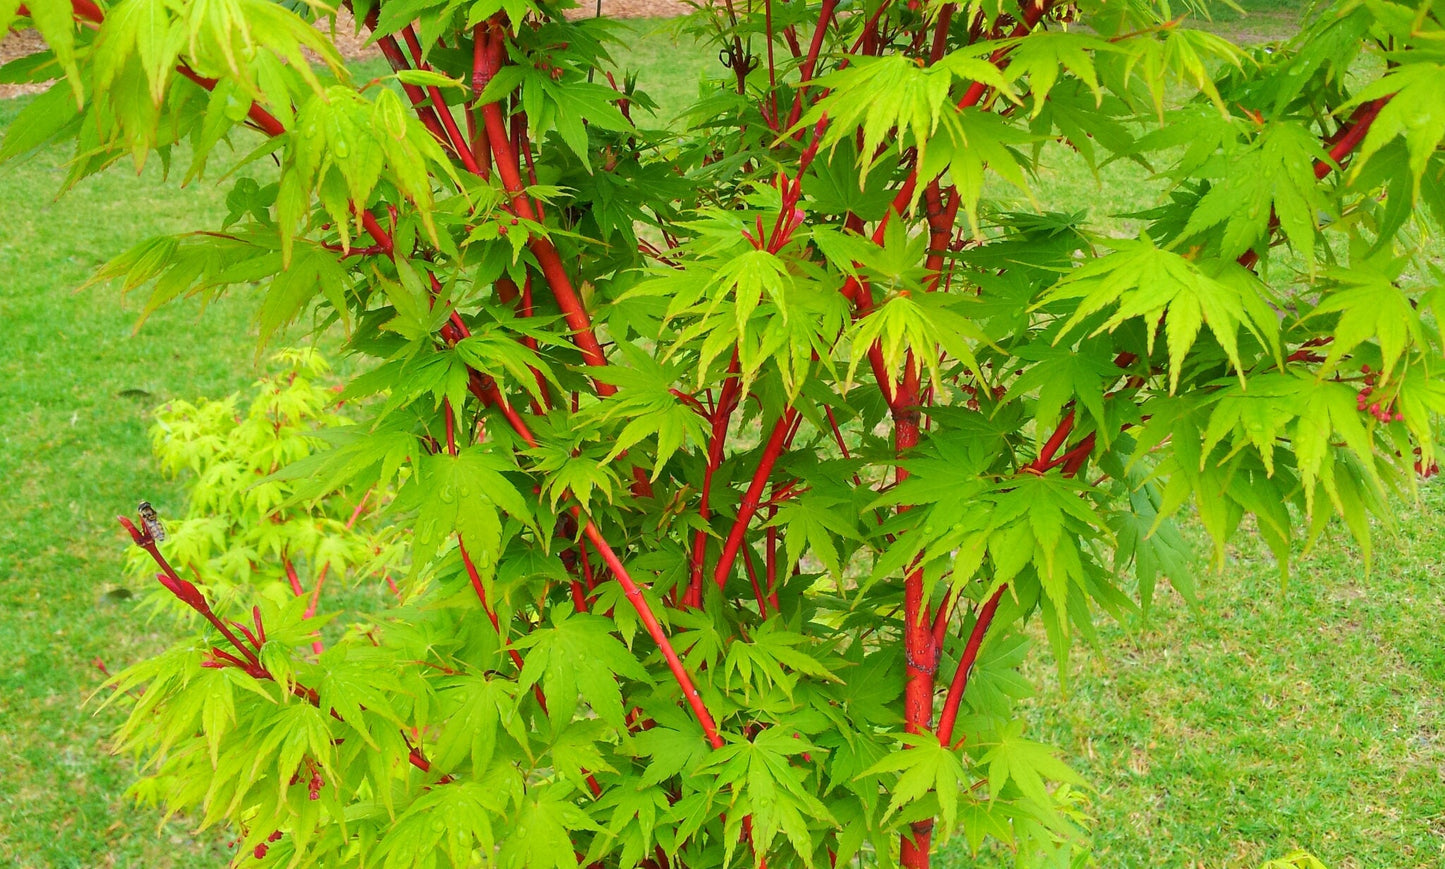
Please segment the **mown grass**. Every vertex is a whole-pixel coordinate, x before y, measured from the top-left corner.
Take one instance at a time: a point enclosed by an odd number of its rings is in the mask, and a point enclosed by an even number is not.
[[[1445,866],[1445,730],[1440,693],[1445,661],[1435,624],[1444,608],[1435,554],[1444,542],[1445,494],[1428,487],[1422,504],[1405,505],[1401,530],[1381,540],[1368,578],[1353,547],[1329,542],[1296,566],[1293,581],[1281,587],[1274,564],[1246,540],[1218,574],[1200,568],[1201,607],[1196,613],[1166,594],[1146,625],[1102,624],[1097,645],[1077,651],[1063,692],[1044,652],[1031,667],[1042,689],[1029,707],[1034,737],[1056,742],[1099,789],[1094,804],[1100,866],[1249,866],[1299,846],[1313,850],[1335,868]],[[0,867],[201,867],[225,862],[223,844],[176,821],[160,827],[157,813],[132,807],[121,795],[133,771],[106,751],[115,716],[80,706],[102,679],[94,659],[119,668],[162,644],[127,601],[115,596],[124,544],[112,519],[146,497],[166,513],[179,511],[178,486],[158,476],[144,437],[148,409],[168,398],[224,395],[254,378],[257,355],[246,294],[201,309],[188,301],[166,308],[133,333],[139,299],[124,305],[110,287],[80,288],[96,266],[145,236],[217,223],[223,194],[205,183],[181,191],[152,165],[138,177],[123,166],[54,200],[65,157],[47,153],[0,170],[0,198],[11,210],[0,226],[0,480],[4,479],[0,550],[0,759]],[[697,92],[693,72],[712,58],[648,23],[625,59],[671,117]],[[1098,182],[1075,164],[1050,168],[1042,194],[1057,207],[1120,211],[1136,205],[1142,176]],[[946,866],[998,865],[996,856],[974,861],[954,846],[941,859]],[[0,104],[0,127],[13,119],[18,103]]]
[[[157,815],[132,809],[121,796],[133,773],[128,762],[110,757],[106,741],[117,719],[81,705],[103,679],[93,660],[121,668],[161,643],[126,602],[106,593],[119,585],[123,542],[113,518],[147,497],[164,510],[178,508],[174,486],[160,479],[144,436],[149,408],[172,396],[221,395],[251,379],[256,340],[246,327],[248,299],[224,300],[202,316],[198,305],[183,303],[162,311],[133,334],[138,301],[124,305],[110,287],[79,288],[99,264],[148,235],[215,223],[222,197],[213,186],[183,190],[161,182],[158,164],[138,176],[122,168],[81,184],[58,202],[54,197],[63,176],[63,154],[47,153],[0,170],[0,196],[8,215],[0,224],[0,438],[0,511],[0,646],[5,658],[0,675],[0,863],[6,867],[218,866],[224,854],[171,823],[156,833]],[[8,124],[20,106],[0,103],[0,126]]]
[[[1193,611],[1172,592],[1159,600],[1147,622],[1101,623],[1098,643],[1077,647],[1063,688],[1041,636],[1029,668],[1041,691],[1026,703],[1032,737],[1063,747],[1069,762],[1094,784],[1095,843],[1100,867],[1251,867],[1296,849],[1307,849],[1335,869],[1437,867],[1445,864],[1445,654],[1439,640],[1439,617],[1445,603],[1438,552],[1444,537],[1445,487],[1425,486],[1419,503],[1401,504],[1398,529],[1382,529],[1369,572],[1356,548],[1335,539],[1298,560],[1285,584],[1268,552],[1244,533],[1219,572],[1199,563],[1200,607]],[[988,858],[973,864],[953,850],[945,866],[1001,865]]]

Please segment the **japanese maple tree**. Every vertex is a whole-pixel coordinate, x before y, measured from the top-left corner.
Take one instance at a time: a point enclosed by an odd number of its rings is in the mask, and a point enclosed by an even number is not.
[[[191,514],[160,541],[153,522],[122,518],[171,610],[191,613],[181,644],[115,678],[113,702],[130,705],[121,745],[144,761],[140,795],[234,832],[241,860],[269,865],[570,867],[830,866],[856,859],[920,869],[950,836],[1015,849],[1022,864],[1069,865],[1087,855],[1086,791],[1053,749],[1028,739],[1015,702],[1029,690],[1017,671],[1035,620],[1060,663],[1100,611],[1121,618],[1149,606],[1161,576],[1189,598],[1192,563],[1176,520],[1197,516],[1220,557],[1241,526],[1264,539],[1281,565],[1339,518],[1368,555],[1370,516],[1435,468],[1442,276],[1426,242],[1445,219],[1445,5],[1350,0],[1319,8],[1289,42],[1245,48],[1184,24],[1165,1],[711,0],[683,25],[721,63],[679,119],[660,118],[615,45],[623,30],[546,0],[357,0],[348,6],[394,70],[378,82],[352,76],[324,25],[334,9],[264,0],[8,0],[0,24],[38,27],[50,50],[9,66],[9,78],[63,78],[10,125],[0,157],[71,140],[71,182],[128,159],[229,185],[225,221],[138,247],[101,273],[156,306],[180,296],[255,292],[263,337],[299,319],[346,337],[345,421],[322,409],[306,357],[237,423],[239,405],[170,407],[156,436],[169,465],[194,471]],[[1032,190],[1041,170],[1071,159],[1109,175],[1120,160],[1149,169],[1138,212],[1046,211]]]

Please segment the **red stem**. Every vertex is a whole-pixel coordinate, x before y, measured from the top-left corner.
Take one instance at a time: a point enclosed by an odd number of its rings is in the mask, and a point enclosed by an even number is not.
[[[832,22],[838,0],[823,0],[819,13],[818,23],[812,38],[807,55],[800,68],[800,77],[790,114],[785,128],[789,129],[797,123],[801,116],[804,104],[803,97],[805,91],[814,78],[818,59],[827,30]]]
[[[583,531],[623,589],[626,596],[662,653],[687,702],[697,718],[710,745],[718,749],[724,744],[714,720],[703,703],[699,693],[666,634],[637,585],[594,523],[583,515],[580,508],[572,507],[571,513],[579,523],[586,521]],[[481,378],[476,378],[477,382],[474,390],[485,403],[506,407],[505,401],[494,383],[481,382]],[[538,442],[522,420],[514,414],[507,417],[517,434],[531,447],[536,447]]]
[[[755,600],[759,608],[759,613],[762,618],[766,619],[768,611],[768,597],[759,581],[750,547],[743,547],[742,551],[745,567],[754,595]]]
[[[662,653],[688,704],[697,718],[711,747],[717,749],[725,745],[716,724],[670,641],[639,588],[594,524],[589,520],[583,532],[591,541],[623,589],[625,595],[633,606],[647,631]]]
[[[294,596],[299,597],[305,596],[306,593],[300,581],[293,564],[289,558],[283,554],[282,559],[283,565],[288,578],[288,582],[293,592]]]
[[[945,3],[939,11],[934,30],[933,39],[929,54],[929,63],[936,63],[943,57],[947,47],[947,38],[953,14],[955,10],[955,3]]]
[[[940,714],[937,732],[940,743],[950,744],[961,701],[982,642],[1006,589],[1001,587],[981,608],[952,679]]]
[[[129,533],[133,541],[150,555],[162,572],[158,578],[172,594],[207,620],[253,665],[259,666],[259,660],[251,649],[237,638],[233,632],[217,617],[204,597],[195,585],[181,578],[161,553],[154,538],[138,530],[128,517],[118,516],[118,520]]]
[[[507,650],[509,656],[520,672],[524,663],[521,655],[512,645],[509,639],[502,631],[498,617],[494,609],[490,607],[480,575],[464,544],[459,539],[458,544],[461,557],[471,583],[482,607],[487,616]],[[545,710],[545,700],[539,697]]]
[[[761,497],[773,467],[780,456],[789,433],[798,415],[797,411],[790,407],[779,417],[772,430],[765,446],[757,468],[739,506],[738,514],[733,524],[714,572],[713,579],[720,589],[724,587],[745,537],[747,528],[761,501]]]
[[[1030,467],[1037,471],[1042,471],[1054,466],[1052,460],[1058,449],[1062,446],[1073,429],[1074,423],[1074,411],[1070,410],[1058,425],[1056,429],[1040,451],[1038,456]]]
[[[740,362],[735,350],[727,370],[729,375],[719,393],[719,400],[711,416],[712,426],[709,443],[708,463],[705,469],[699,507],[699,514],[704,523],[711,518],[710,497],[713,477],[723,458],[728,430],[732,414],[738,403]],[[705,529],[698,529],[694,537],[688,589],[683,601],[685,607],[699,607],[702,601],[702,587],[708,534]]]
[[[608,363],[594,332],[590,317],[569,278],[556,247],[546,237],[531,235],[528,245],[539,264],[587,365],[602,368]],[[484,123],[499,176],[511,198],[512,210],[523,219],[537,223],[538,215],[525,191],[518,158],[507,132],[500,104],[494,101],[481,106]],[[473,84],[478,95],[501,68],[505,52],[501,30],[489,35],[483,25],[478,25],[474,34],[484,43],[477,50],[478,62]],[[604,397],[615,393],[616,387],[600,381],[594,381],[596,393]]]
[[[769,87],[768,97],[771,110],[764,113],[770,128],[775,132],[779,132],[778,106],[776,92],[776,67],[774,53],[773,9],[771,0],[763,0],[764,6],[766,52],[767,56]]]

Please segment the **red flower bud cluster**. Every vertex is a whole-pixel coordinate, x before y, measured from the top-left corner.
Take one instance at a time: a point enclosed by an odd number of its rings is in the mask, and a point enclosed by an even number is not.
[[[1357,410],[1368,413],[1382,423],[1399,422],[1404,420],[1403,414],[1395,409],[1392,401],[1382,405],[1379,401],[1371,402],[1370,398],[1373,393],[1378,376],[1378,372],[1371,372],[1369,365],[1362,365],[1361,369],[1365,376],[1365,385],[1357,396]]]

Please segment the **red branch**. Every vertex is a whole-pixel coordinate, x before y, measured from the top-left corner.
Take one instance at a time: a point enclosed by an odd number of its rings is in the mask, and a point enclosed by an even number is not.
[[[202,666],[236,666],[254,678],[275,681],[275,677],[261,663],[255,652],[238,638],[217,616],[196,586],[179,577],[158,549],[156,540],[149,533],[139,530],[128,517],[116,516],[117,520],[129,534],[136,545],[146,550],[162,571],[157,578],[176,598],[199,614],[220,631],[230,644],[240,652],[244,661],[218,648],[211,648],[211,659],[202,662]],[[320,709],[320,697],[318,691],[291,680],[289,692]],[[265,641],[265,633],[260,621],[259,608],[254,608],[253,613],[256,626],[255,634],[238,625],[258,646]],[[413,751],[407,761],[423,771],[429,771],[430,765],[418,751]],[[343,720],[333,708],[328,713],[337,720]],[[451,776],[444,776],[440,782],[451,781]]]
[[[710,417],[712,425],[709,441],[708,462],[704,470],[704,476],[699,504],[699,515],[705,524],[711,517],[710,499],[713,477],[723,458],[730,420],[739,400],[740,381],[739,377],[740,365],[738,356],[735,351],[728,367],[728,377],[720,391],[718,402]],[[699,528],[695,534],[690,569],[689,584],[683,602],[686,607],[700,607],[702,600],[704,566],[708,536],[706,528]]]
[[[625,595],[633,606],[647,631],[662,652],[670,670],[683,693],[684,698],[697,718],[711,747],[717,750],[725,744],[711,715],[702,700],[700,694],[661,625],[635,582],[590,519],[584,529],[584,533],[593,544],[623,589]]]
[[[797,411],[790,407],[777,420],[764,447],[759,463],[739,506],[738,514],[731,528],[713,575],[714,581],[720,589],[724,587],[745,537],[746,531],[761,502],[762,494],[775,463],[782,453],[790,432],[799,416]]]
[[[961,701],[985,634],[992,622],[1001,599],[1006,589],[1001,587],[980,609],[962,655],[956,668],[939,717],[937,735],[941,743],[950,744]]]
[[[556,248],[548,238],[532,234],[528,243],[559,306],[587,365],[595,367],[605,367],[607,360],[593,329],[590,317],[570,280]],[[520,218],[537,223],[539,216],[526,192],[521,175],[519,157],[508,134],[500,103],[494,101],[481,106],[484,125],[496,167],[504,188],[510,196],[512,210]],[[505,55],[503,29],[495,26],[489,31],[486,25],[478,24],[474,31],[476,42],[473,90],[479,95],[501,68]],[[606,396],[615,393],[616,387],[597,380],[594,387],[599,395]]]

